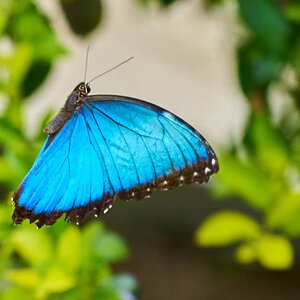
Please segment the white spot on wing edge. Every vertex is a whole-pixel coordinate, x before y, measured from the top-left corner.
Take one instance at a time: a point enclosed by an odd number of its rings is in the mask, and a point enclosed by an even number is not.
[[[204,172],[206,173],[204,174],[209,174],[207,173],[211,172],[211,169],[207,167],[206,167]]]

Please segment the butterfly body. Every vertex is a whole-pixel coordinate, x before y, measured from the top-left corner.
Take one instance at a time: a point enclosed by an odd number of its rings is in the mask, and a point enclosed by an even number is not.
[[[14,223],[20,223],[26,218],[40,226],[53,224],[62,214],[66,212],[66,219],[78,223],[82,221],[88,212],[93,212],[96,217],[105,212],[111,207],[117,196],[123,200],[148,198],[153,191],[158,189],[165,190],[184,184],[207,182],[210,176],[218,171],[218,163],[215,154],[205,139],[194,129],[184,121],[166,110],[145,101],[122,96],[104,95],[88,95],[90,88],[86,83],[80,83],[73,91],[59,113],[48,125],[45,131],[48,135],[47,139],[33,166],[13,196],[15,207],[13,217]]]
[[[59,131],[64,125],[72,116],[75,111],[79,109],[82,104],[84,103],[84,99],[90,90],[89,86],[81,82],[81,83],[77,85],[71,94],[68,98],[64,106],[60,111],[58,115],[51,121],[45,129],[44,132],[47,134],[52,134],[52,135]]]

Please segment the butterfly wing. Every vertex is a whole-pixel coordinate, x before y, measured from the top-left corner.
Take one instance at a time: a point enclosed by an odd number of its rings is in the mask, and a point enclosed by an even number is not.
[[[149,103],[140,100],[119,96],[86,96],[83,104],[59,132],[55,137],[49,136],[33,166],[15,194],[14,199],[16,206],[13,218],[16,223],[20,223],[25,218],[29,218],[32,222],[38,220],[38,226],[45,224],[51,224],[66,211],[66,220],[82,221],[88,211],[93,211],[96,216],[105,211],[112,206],[116,194],[122,199],[139,199],[149,196],[153,190],[160,189],[165,190],[186,183],[209,181],[209,177],[218,170],[217,158],[208,143],[198,132],[185,122],[168,111]]]
[[[93,120],[101,130],[107,145],[111,150],[119,176],[122,180],[122,190],[139,189],[143,184],[159,187],[159,183],[172,187],[175,182],[179,183],[200,182],[207,181],[210,175],[218,170],[217,160],[215,154],[205,139],[193,128],[184,121],[173,114],[155,105],[139,100],[122,96],[100,96],[86,97],[85,115],[90,114],[88,120]]]
[[[75,207],[88,205],[89,199],[98,199],[106,197],[103,191],[108,187],[107,176],[103,170],[104,163],[97,155],[93,148],[90,148],[90,142],[85,122],[84,117],[81,113],[76,112],[59,133],[52,140],[52,136],[48,137],[42,149],[33,166],[23,181],[13,197],[16,206],[13,217],[15,223],[21,223],[23,219],[28,218],[33,222],[38,220],[38,226],[53,224],[56,220],[63,212],[70,211]]]

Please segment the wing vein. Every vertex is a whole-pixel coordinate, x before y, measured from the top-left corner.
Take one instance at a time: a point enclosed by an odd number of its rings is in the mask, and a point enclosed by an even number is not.
[[[141,136],[142,141],[145,146],[146,149],[149,157],[150,157],[150,160],[153,167],[155,178],[157,178],[157,174],[154,162],[150,152],[148,146],[145,141],[145,139],[144,141],[145,137]]]
[[[166,130],[167,133],[171,139],[177,147],[180,152],[185,163],[185,167],[187,167],[188,164],[185,156],[183,153],[182,149],[181,148],[174,138],[172,136],[168,130]],[[163,127],[163,124],[162,124],[160,119],[161,115],[159,117],[159,121],[162,125]],[[164,119],[165,121],[165,118]]]
[[[91,108],[87,106],[87,107],[91,113],[98,129],[102,137],[104,142],[107,147],[108,152],[109,152],[115,168],[116,172],[118,176],[119,182],[122,189],[123,189],[122,183],[115,160],[111,152],[111,150],[109,146],[107,144],[104,136],[102,131],[96,118],[94,114],[94,113]],[[98,143],[95,137],[94,135],[94,137],[97,143],[99,148],[100,148]]]
[[[186,137],[175,127],[173,122],[169,122],[170,120],[166,118],[166,121],[180,134],[187,142],[190,146],[196,156],[197,159],[199,157],[194,147]]]
[[[158,120],[162,127],[163,131],[163,135],[162,142],[166,151],[167,154],[173,171],[174,169],[174,165],[170,155],[169,151],[166,146],[163,140],[164,140],[165,135],[166,131],[165,128],[161,122],[161,120],[160,120],[158,115]]]
[[[113,186],[105,163],[104,156],[99,145],[95,136],[89,124],[86,119],[86,116],[81,112],[82,116],[83,115],[86,125],[89,138],[90,143],[93,147],[95,151],[95,152],[99,158],[100,158],[98,154],[99,153],[102,159],[103,165],[102,164],[102,169],[104,168],[111,188],[113,191],[113,193],[115,193],[114,186]],[[97,145],[98,151],[96,151],[96,150],[91,139],[90,133],[93,135],[95,142]],[[105,191],[105,188],[103,183],[103,191]],[[97,120],[96,122],[97,126],[98,126]],[[104,196],[104,193],[103,194]]]
[[[141,136],[148,138],[152,138],[153,139],[162,141],[161,140],[161,139],[151,136],[142,134],[141,134],[130,128],[118,122],[111,117],[107,114],[98,108],[94,105],[90,103],[87,104],[91,106],[95,109],[112,121],[116,124],[124,128],[129,130],[129,131],[133,132],[138,135]]]
[[[118,125],[119,130],[121,134],[122,135],[128,150],[134,166],[137,177],[138,183],[138,185],[142,184],[140,182],[140,178],[138,172],[136,164],[131,151],[126,138],[122,131],[120,127],[120,125]]]

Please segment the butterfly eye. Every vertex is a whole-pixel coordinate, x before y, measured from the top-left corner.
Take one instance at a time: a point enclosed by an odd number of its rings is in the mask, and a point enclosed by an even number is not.
[[[88,83],[85,85],[87,95],[89,92],[90,94],[91,89]]]

